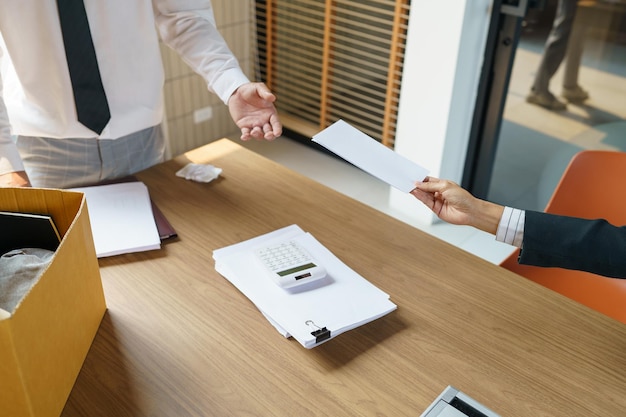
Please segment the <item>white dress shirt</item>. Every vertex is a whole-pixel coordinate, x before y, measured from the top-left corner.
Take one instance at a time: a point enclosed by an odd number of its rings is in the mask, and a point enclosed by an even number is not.
[[[206,80],[209,90],[217,94],[225,104],[239,86],[249,81],[242,71],[236,59],[217,30],[210,0],[84,0],[103,83],[111,111],[111,119],[99,138],[114,139],[159,124],[163,116],[163,100],[162,91],[164,76],[159,44],[159,35],[166,44],[176,50],[190,66]],[[76,113],[57,10],[56,1],[26,0],[1,0],[0,6],[0,174],[24,169],[11,135],[39,136],[54,138],[93,138],[98,136],[77,121]]]
[[[525,211],[509,207],[505,207],[496,232],[496,240],[502,242],[519,247],[522,247],[525,219]]]

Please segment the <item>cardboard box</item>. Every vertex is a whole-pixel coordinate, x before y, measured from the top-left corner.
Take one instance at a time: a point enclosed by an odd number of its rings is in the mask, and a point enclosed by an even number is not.
[[[0,210],[25,212],[51,215],[62,237],[61,242],[50,263],[36,283],[10,316],[0,317],[0,412],[1,416],[22,417],[59,416],[62,411],[103,317],[106,307],[85,199],[82,193],[66,191],[25,188],[0,188]]]

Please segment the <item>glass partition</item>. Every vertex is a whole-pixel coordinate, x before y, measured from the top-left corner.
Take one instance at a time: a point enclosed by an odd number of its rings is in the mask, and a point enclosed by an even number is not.
[[[530,10],[523,21],[522,31],[516,51],[505,102],[499,138],[487,198],[496,202],[526,209],[543,210],[570,158],[577,152],[584,149],[606,149],[626,152],[626,17],[626,0],[599,0],[595,1],[555,0],[544,2],[543,8]],[[546,48],[546,42],[551,33],[555,19],[561,24],[553,36],[557,70],[552,77],[545,75],[543,81],[548,77],[548,91],[554,96],[537,97],[538,93],[532,91],[533,85],[541,85],[541,64]],[[561,62],[558,58],[558,49],[563,48],[558,38],[559,31],[568,42]],[[567,6],[576,8],[568,36]]]

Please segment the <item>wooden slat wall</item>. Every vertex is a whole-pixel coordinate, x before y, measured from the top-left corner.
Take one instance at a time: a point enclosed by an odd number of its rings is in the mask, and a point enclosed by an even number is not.
[[[407,24],[411,0],[369,0],[356,2],[347,0],[257,0],[256,9],[260,75],[278,96],[277,106],[286,127],[309,136],[341,118],[352,124],[374,138],[391,147],[394,142]]]

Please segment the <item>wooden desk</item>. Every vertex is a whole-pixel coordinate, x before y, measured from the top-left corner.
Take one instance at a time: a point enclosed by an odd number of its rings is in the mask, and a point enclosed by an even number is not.
[[[450,384],[504,416],[619,416],[626,410],[626,326],[413,228],[270,161],[227,140],[221,140],[139,174],[157,204],[178,231],[180,238],[157,251],[125,255],[101,260],[102,279],[109,308],[62,416],[168,416],[417,416]],[[247,298],[213,269],[212,250],[294,223],[311,233],[352,268],[391,295],[399,310],[340,336],[309,351],[294,340],[282,338]],[[220,179],[208,184],[192,183],[173,174],[190,160],[224,168]]]

